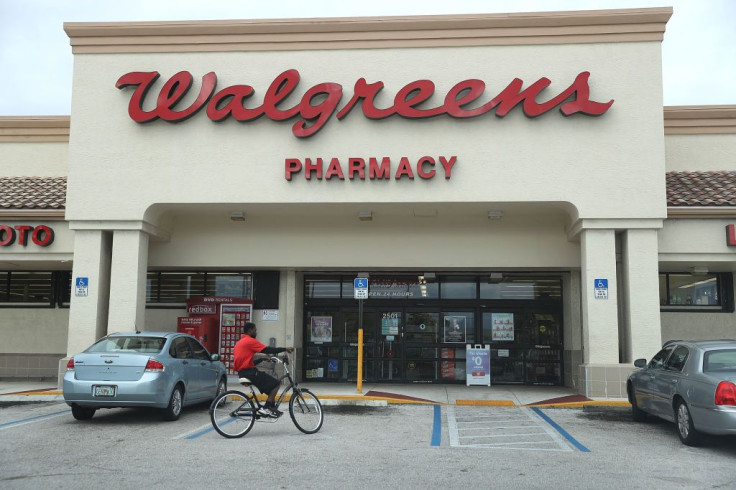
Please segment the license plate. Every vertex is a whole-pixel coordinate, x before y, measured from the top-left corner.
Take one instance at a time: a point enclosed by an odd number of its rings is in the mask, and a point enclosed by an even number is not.
[[[93,396],[98,397],[114,397],[116,390],[116,386],[106,385],[100,386],[93,386]]]

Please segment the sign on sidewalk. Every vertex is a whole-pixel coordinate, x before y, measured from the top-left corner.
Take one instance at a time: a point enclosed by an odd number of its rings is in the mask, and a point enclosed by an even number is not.
[[[475,385],[491,386],[490,365],[490,346],[477,345],[473,346],[467,343],[466,348],[466,386]]]

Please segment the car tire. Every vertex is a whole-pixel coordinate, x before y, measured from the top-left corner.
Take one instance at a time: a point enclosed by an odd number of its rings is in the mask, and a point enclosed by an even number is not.
[[[675,410],[675,420],[677,427],[678,435],[683,444],[690,446],[698,446],[702,441],[702,436],[694,427],[691,414],[688,406],[684,401],[680,400],[676,405]]]
[[[177,385],[172,392],[169,402],[168,406],[164,410],[163,416],[164,420],[171,421],[175,421],[180,417],[183,405],[183,391],[181,386]]]
[[[226,378],[223,377],[219,382],[215,396],[213,399],[213,401],[223,393],[227,391],[227,382]]]
[[[72,416],[77,420],[87,420],[91,419],[94,415],[97,409],[86,407],[82,407],[75,404],[71,406]]]
[[[629,388],[629,400],[631,404],[632,412],[632,417],[633,421],[638,422],[645,422],[647,419],[647,413],[639,408],[636,400],[635,393],[633,393],[633,386]]]

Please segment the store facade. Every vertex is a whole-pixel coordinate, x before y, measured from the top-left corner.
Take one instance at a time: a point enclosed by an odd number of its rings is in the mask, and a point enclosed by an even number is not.
[[[707,212],[673,215],[668,209],[669,171],[728,171],[724,152],[733,146],[733,116],[726,107],[708,115],[683,109],[672,119],[683,133],[668,135],[662,106],[661,43],[670,8],[614,11],[436,17],[155,23],[65,24],[75,55],[73,102],[68,142],[64,223],[74,240],[63,252],[72,257],[72,269],[47,255],[50,264],[69,273],[69,308],[57,307],[57,323],[69,322],[61,354],[76,353],[107,332],[136,328],[174,330],[187,297],[235,292],[254,301],[253,318],[265,340],[298,347],[298,371],[304,379],[350,383],[357,375],[357,326],[365,329],[365,379],[380,382],[464,382],[466,344],[490,345],[494,382],[567,385],[591,396],[619,396],[633,358],[652,356],[671,331],[689,333],[684,315],[708,315],[707,334],[726,333],[733,314],[734,249],[714,236],[734,220],[734,202]],[[360,274],[369,276],[370,292],[360,319],[351,281]],[[720,131],[695,136],[692,129],[706,118],[722,120]],[[677,304],[674,291],[682,286],[698,289],[690,304]],[[681,276],[696,266],[709,277],[687,283]],[[714,154],[713,168],[700,169],[697,163]],[[84,278],[84,294],[76,294],[77,279]],[[693,158],[693,135],[703,151]]]

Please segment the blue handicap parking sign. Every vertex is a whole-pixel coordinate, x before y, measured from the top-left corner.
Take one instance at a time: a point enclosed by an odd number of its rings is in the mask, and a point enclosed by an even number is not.
[[[368,278],[357,278],[355,279],[354,280],[354,288],[357,289],[364,289],[368,288]]]
[[[608,279],[594,279],[594,288],[599,289],[608,289]]]
[[[88,277],[77,277],[76,280],[76,287],[87,287],[88,285],[88,281],[89,281]]]

